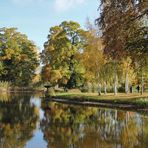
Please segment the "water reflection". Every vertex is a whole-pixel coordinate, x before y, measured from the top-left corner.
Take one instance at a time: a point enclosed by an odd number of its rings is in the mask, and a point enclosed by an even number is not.
[[[41,99],[36,96],[29,94],[8,94],[6,95],[0,95],[0,148],[7,148],[11,147],[18,148],[29,147],[45,148],[46,146],[50,148],[98,148],[103,147],[116,148],[146,148],[148,144],[148,116],[137,113],[118,110],[80,106],[66,105],[53,102],[44,102],[43,100],[41,105]]]
[[[147,147],[148,141],[148,118],[132,112],[119,111],[115,110],[94,108],[78,106],[66,105],[51,102],[47,104],[49,105],[43,103],[42,106],[45,111],[44,118],[41,123],[41,127],[44,134],[44,137],[48,144],[48,147],[57,148],[66,148],[70,147],[83,148],[90,148],[108,147],[113,148],[117,147],[130,148],[137,147],[141,148],[143,147]]]
[[[25,147],[27,141],[31,139],[33,135],[33,132],[36,128],[36,123],[38,119],[38,111],[35,105],[31,104],[30,101],[31,96],[30,95],[26,95],[14,94],[12,95],[7,95],[7,98],[5,95],[6,100],[1,94],[0,98],[1,102],[0,100],[0,147],[5,148],[13,147],[16,148],[21,147]]]

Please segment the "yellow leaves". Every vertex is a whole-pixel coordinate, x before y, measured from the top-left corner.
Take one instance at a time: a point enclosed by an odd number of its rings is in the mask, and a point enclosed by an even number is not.
[[[58,80],[62,78],[62,76],[60,70],[51,70],[50,76],[51,75],[50,81],[53,83],[57,83]]]
[[[49,65],[45,65],[43,68],[42,72],[43,74],[43,80],[45,81],[49,81],[50,79],[51,74],[50,76],[51,69],[51,66]]]
[[[45,47],[47,54],[49,52],[53,52],[55,49],[54,45],[51,44],[46,47]]]
[[[22,54],[21,57],[21,61],[25,61],[28,60],[28,55],[24,54]]]
[[[34,114],[38,116],[39,116],[39,109],[40,108],[36,107],[34,109]]]
[[[122,65],[123,69],[127,69],[128,70],[129,69],[132,62],[131,58],[127,57],[127,58],[122,60]]]
[[[86,81],[91,82],[95,77],[93,72],[87,71],[84,75],[84,76],[86,80]]]
[[[50,46],[49,49],[50,51],[54,51],[52,50],[56,49],[52,46]]]
[[[14,53],[15,53],[13,49],[9,48],[7,49],[5,49],[5,56],[2,57],[2,60],[9,60],[13,57]]]
[[[58,80],[62,78],[62,74],[60,70],[53,70],[49,64],[45,66],[44,65],[42,72],[43,76],[43,80],[46,81],[50,81],[50,83],[55,84],[59,81]],[[34,80],[34,81],[38,79],[37,78],[35,79]]]
[[[82,61],[86,70],[86,73],[89,73],[85,75],[90,75],[90,73],[95,76],[96,74],[97,73],[98,73],[100,69],[103,65],[105,62],[104,55],[103,57],[103,52],[97,49],[99,48],[95,47],[94,49],[92,45],[92,48],[90,44],[89,48],[87,48],[85,52],[85,49],[84,52],[82,56]]]
[[[130,83],[133,83],[135,81],[136,75],[134,71],[134,68],[132,66],[132,62],[131,58],[127,57],[127,58],[122,60],[121,63],[122,71],[124,78],[126,75],[127,74],[128,74],[128,78]]]
[[[32,82],[34,84],[35,84],[41,81],[41,77],[40,74],[37,74],[33,77]]]

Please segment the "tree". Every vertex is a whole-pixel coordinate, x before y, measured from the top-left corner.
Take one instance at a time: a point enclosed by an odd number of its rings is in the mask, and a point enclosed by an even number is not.
[[[148,25],[144,25],[143,22],[141,28],[137,29],[133,34],[129,40],[127,41],[126,48],[132,58],[133,62],[135,66],[135,72],[137,73],[138,77],[141,77],[141,94],[143,94],[144,88],[144,75],[146,79],[147,78],[148,60],[148,35],[147,37],[148,33]]]
[[[105,56],[103,54],[103,47],[101,37],[100,39],[97,35],[97,31],[93,28],[91,27],[85,34],[84,39],[85,37],[85,45],[83,49],[83,51],[81,55],[81,60],[84,66],[85,70],[85,81],[93,82],[97,82],[101,79],[100,74],[100,70],[103,65],[104,65],[105,61]]]
[[[129,50],[126,45],[129,45],[129,41],[133,42],[135,37],[139,39],[141,35],[144,30],[142,23],[145,16],[147,15],[148,11],[147,7],[148,5],[147,1],[141,1],[121,0],[116,1],[108,0],[102,0],[101,2],[100,11],[101,9],[101,14],[99,19],[97,19],[97,23],[101,26],[103,42],[104,42],[104,53],[110,57],[116,62],[118,60],[123,60],[121,59],[131,55],[132,59],[138,55],[133,54],[133,51]],[[139,45],[141,50],[140,52],[144,54],[145,50],[143,47],[144,44],[137,44]],[[133,44],[135,50],[138,54],[140,48],[136,48],[136,44]],[[116,74],[115,73],[115,78],[116,78]]]
[[[38,50],[34,43],[32,41],[28,40],[27,36],[18,32],[16,28],[1,28],[0,31],[0,59],[2,67],[1,75],[0,78],[1,80],[13,82],[11,83],[18,86],[28,86],[31,82],[34,75],[36,69],[39,64]]]
[[[122,81],[122,83],[125,83],[125,93],[128,93],[129,91],[129,84],[131,88],[132,86],[132,85],[135,80],[136,74],[132,63],[132,59],[130,57],[126,57],[128,58],[122,59],[121,63],[122,71],[123,74],[122,75],[124,79],[120,81]]]
[[[59,82],[64,78],[67,79],[67,84],[65,85],[69,88],[73,88],[79,85],[78,83],[77,83],[79,79],[82,79],[82,75],[83,71],[81,67],[81,65],[77,59],[77,58],[80,53],[81,48],[82,50],[83,44],[83,35],[84,30],[81,29],[79,24],[75,22],[71,21],[67,22],[68,21],[64,21],[58,26],[51,27],[49,33],[48,37],[48,41],[44,43],[44,49],[41,55],[43,63],[45,66],[49,64],[51,68],[49,75],[54,71],[58,72],[60,76],[56,81]],[[43,77],[45,76],[44,74]]]

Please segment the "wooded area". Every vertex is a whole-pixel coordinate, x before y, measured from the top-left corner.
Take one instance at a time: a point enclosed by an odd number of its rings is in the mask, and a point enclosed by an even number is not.
[[[0,77],[1,85],[6,82],[13,86],[30,86],[37,87],[49,83],[54,87],[63,87],[65,90],[75,88],[79,88],[82,92],[97,91],[103,91],[104,93],[113,92],[117,95],[117,91],[129,93],[130,88],[139,86],[141,89],[141,94],[146,90],[148,83],[148,18],[148,4],[147,0],[143,1],[137,0],[101,0],[101,5],[99,6],[100,16],[95,20],[96,26],[90,23],[88,18],[86,24],[86,29],[82,29],[79,23],[74,21],[65,21],[58,25],[50,28],[48,35],[47,40],[44,44],[44,48],[41,53],[34,43],[28,39],[26,35],[18,32],[16,28],[0,28]],[[41,67],[41,72],[36,68]]]

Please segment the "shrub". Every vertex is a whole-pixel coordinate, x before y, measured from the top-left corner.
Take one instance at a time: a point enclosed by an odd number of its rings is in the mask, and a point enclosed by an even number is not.
[[[81,86],[81,92],[92,92],[92,84],[89,82],[85,83],[83,86],[82,88]]]
[[[6,81],[0,81],[0,88],[7,89],[11,86],[11,83]]]

